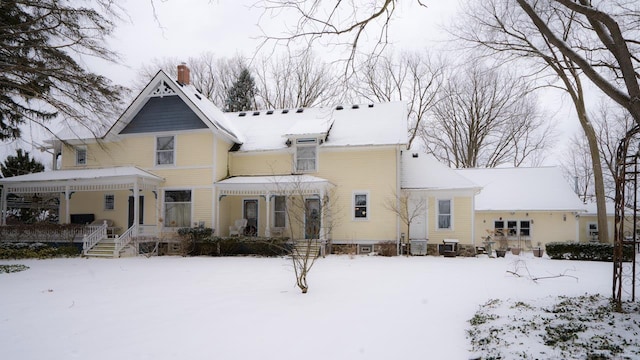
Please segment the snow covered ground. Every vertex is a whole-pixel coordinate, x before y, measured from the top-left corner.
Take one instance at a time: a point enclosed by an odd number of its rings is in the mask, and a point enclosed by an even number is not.
[[[31,268],[21,272],[0,274],[0,355],[6,359],[402,359],[467,359],[472,357],[466,331],[474,314],[491,299],[518,301],[531,304],[550,295],[578,296],[587,293],[611,296],[612,263],[565,261],[535,258],[527,254],[518,257],[508,254],[506,258],[480,258],[333,256],[318,260],[309,276],[309,294],[301,294],[296,287],[290,260],[283,258],[230,257],[224,258],[198,257],[191,258],[169,257],[106,259],[0,260],[0,264],[24,264]],[[571,276],[532,281],[523,270],[534,276],[566,274]],[[517,270],[526,276],[518,277],[507,272]]]

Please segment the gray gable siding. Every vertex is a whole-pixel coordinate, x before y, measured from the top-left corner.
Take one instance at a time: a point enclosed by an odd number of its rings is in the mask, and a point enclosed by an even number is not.
[[[163,97],[151,97],[138,113],[134,117],[131,121],[120,133],[124,134],[187,130],[200,129],[207,128],[206,124],[187,106],[179,96],[165,96]]]

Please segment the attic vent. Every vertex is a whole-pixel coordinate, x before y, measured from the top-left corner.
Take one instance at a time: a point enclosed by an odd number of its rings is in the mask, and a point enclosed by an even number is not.
[[[343,110],[343,106],[339,105],[336,107],[336,110]]]
[[[282,114],[287,114],[289,111],[289,109],[283,109],[282,112]]]
[[[302,108],[298,108],[296,111],[296,113],[301,113],[305,110]]]
[[[353,106],[352,104],[352,109],[359,109],[359,105],[358,104],[354,104]]]
[[[374,104],[369,104],[368,106],[369,108],[373,108],[374,106]]]
[[[418,153],[412,153],[412,157],[414,158],[418,158],[419,154],[418,156]]]
[[[265,113],[268,115],[271,115],[275,112],[273,110],[269,110]]]
[[[195,94],[196,97],[200,100],[201,100],[201,96],[199,94]]]
[[[241,112],[237,115],[240,117],[242,117],[246,116],[246,113],[245,112]]]
[[[254,111],[252,115],[255,116],[260,115],[260,112],[258,111]]]

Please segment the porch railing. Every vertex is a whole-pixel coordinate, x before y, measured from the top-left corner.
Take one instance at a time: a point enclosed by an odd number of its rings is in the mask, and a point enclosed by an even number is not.
[[[107,237],[107,231],[108,225],[106,221],[102,225],[98,226],[87,226],[85,229],[90,233],[85,233],[83,240],[83,253],[86,255],[88,251],[92,248],[99,242],[103,239]]]
[[[115,239],[114,256],[114,257],[118,257],[121,250],[125,248],[133,239],[134,237],[133,236],[136,232],[137,225],[135,224],[134,224],[122,234]]]

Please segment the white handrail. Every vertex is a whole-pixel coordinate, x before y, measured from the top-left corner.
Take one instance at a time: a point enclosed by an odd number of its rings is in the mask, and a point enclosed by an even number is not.
[[[106,220],[102,225],[94,228],[96,229],[90,233],[83,236],[83,252],[85,256],[88,251],[103,239],[107,237],[107,228],[108,226]],[[91,227],[92,229],[95,227]]]
[[[122,249],[130,243],[133,239],[133,235],[135,232],[136,227],[137,229],[137,224],[134,224],[122,234],[118,237],[115,240],[114,257],[119,257],[119,254]]]

